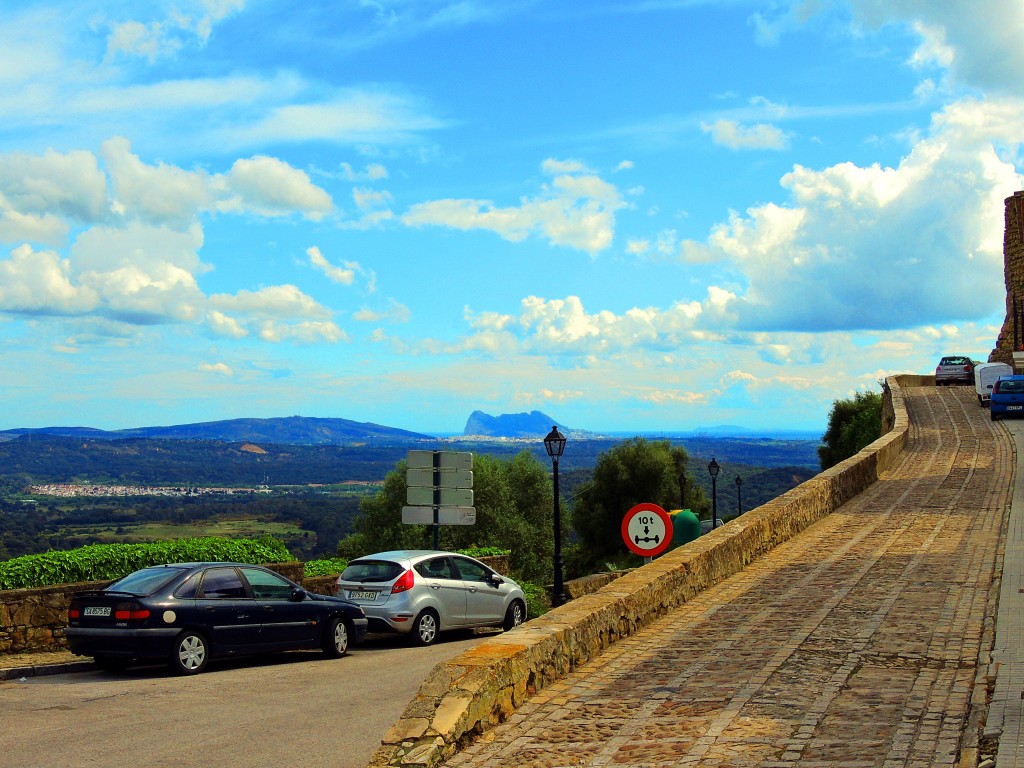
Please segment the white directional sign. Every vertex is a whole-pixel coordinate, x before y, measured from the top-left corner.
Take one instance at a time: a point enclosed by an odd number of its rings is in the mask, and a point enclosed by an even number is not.
[[[444,488],[473,488],[473,472],[469,470],[458,469],[448,470],[440,470],[437,474],[437,481],[435,486],[435,473],[433,469],[418,468],[407,470],[407,483],[409,487]]]
[[[623,538],[628,548],[634,553],[644,557],[653,557],[666,550],[672,539],[672,522],[667,512],[658,505],[651,503],[642,503],[634,506],[628,511],[623,519],[621,530]]]
[[[434,526],[434,547],[438,549],[438,526],[443,525],[473,525],[476,521],[473,487],[473,454],[468,452],[436,451],[422,451],[415,450],[407,452],[407,504],[402,511],[403,524],[430,525]]]
[[[470,488],[447,488],[441,487],[439,491],[439,504],[446,506],[472,506],[474,502],[474,491]],[[407,504],[412,505],[432,506],[435,502],[433,487],[424,487],[408,486],[407,491]]]
[[[469,452],[438,451],[438,468],[443,470],[450,469],[473,470],[473,454]],[[411,450],[407,452],[407,468],[412,469],[434,469],[434,451]]]
[[[437,524],[442,525],[473,525],[476,521],[476,511],[474,507],[456,506],[441,506],[437,508],[438,517]],[[430,525],[434,524],[434,508],[430,506],[404,506],[402,512],[402,523],[409,524]]]

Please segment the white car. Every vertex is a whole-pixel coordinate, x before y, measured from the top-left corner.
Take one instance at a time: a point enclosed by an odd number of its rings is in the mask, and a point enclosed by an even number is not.
[[[368,620],[370,632],[394,632],[407,634],[415,644],[430,645],[436,641],[440,632],[455,629],[493,626],[511,630],[526,619],[526,600],[522,589],[515,581],[499,574],[476,559],[456,553],[430,550],[401,550],[373,554],[353,560],[338,578],[336,595],[361,606]]]

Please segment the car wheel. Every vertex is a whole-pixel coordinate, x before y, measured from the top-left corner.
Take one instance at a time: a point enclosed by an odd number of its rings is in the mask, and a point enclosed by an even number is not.
[[[129,660],[124,658],[105,656],[98,656],[93,659],[97,667],[105,672],[116,673],[123,672],[129,665]]]
[[[209,659],[209,648],[208,643],[204,635],[196,631],[186,630],[181,633],[174,642],[170,655],[169,664],[171,668],[175,673],[183,675],[191,675],[200,673],[205,669]]]
[[[437,614],[432,610],[427,609],[420,613],[415,619],[411,635],[411,638],[414,644],[422,646],[431,645],[437,641],[439,630],[439,623]]]
[[[506,613],[503,624],[503,630],[508,631],[522,624],[525,620],[525,610],[523,605],[519,600],[515,600],[509,607]]]
[[[995,422],[996,421],[998,420],[997,413],[993,411],[990,411],[990,415],[991,421]]]
[[[322,646],[324,653],[331,658],[339,658],[345,655],[347,651],[349,643],[349,634],[347,625],[341,618],[335,617],[329,621],[325,629]]]

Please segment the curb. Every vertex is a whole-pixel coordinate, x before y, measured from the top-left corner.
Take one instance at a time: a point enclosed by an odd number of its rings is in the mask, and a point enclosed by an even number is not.
[[[33,665],[24,667],[4,668],[0,669],[0,681],[8,681],[41,676],[90,671],[96,669],[95,663],[91,660],[58,663]]]

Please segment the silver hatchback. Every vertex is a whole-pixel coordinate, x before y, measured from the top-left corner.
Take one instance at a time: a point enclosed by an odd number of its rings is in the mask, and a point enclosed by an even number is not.
[[[526,600],[522,589],[515,581],[499,574],[478,560],[458,553],[429,550],[402,550],[373,554],[353,560],[338,578],[336,594],[359,605],[367,616],[370,632],[396,632],[410,635],[412,642],[428,646],[437,640],[439,632],[454,629],[496,626],[509,630],[524,622],[526,615]]]

